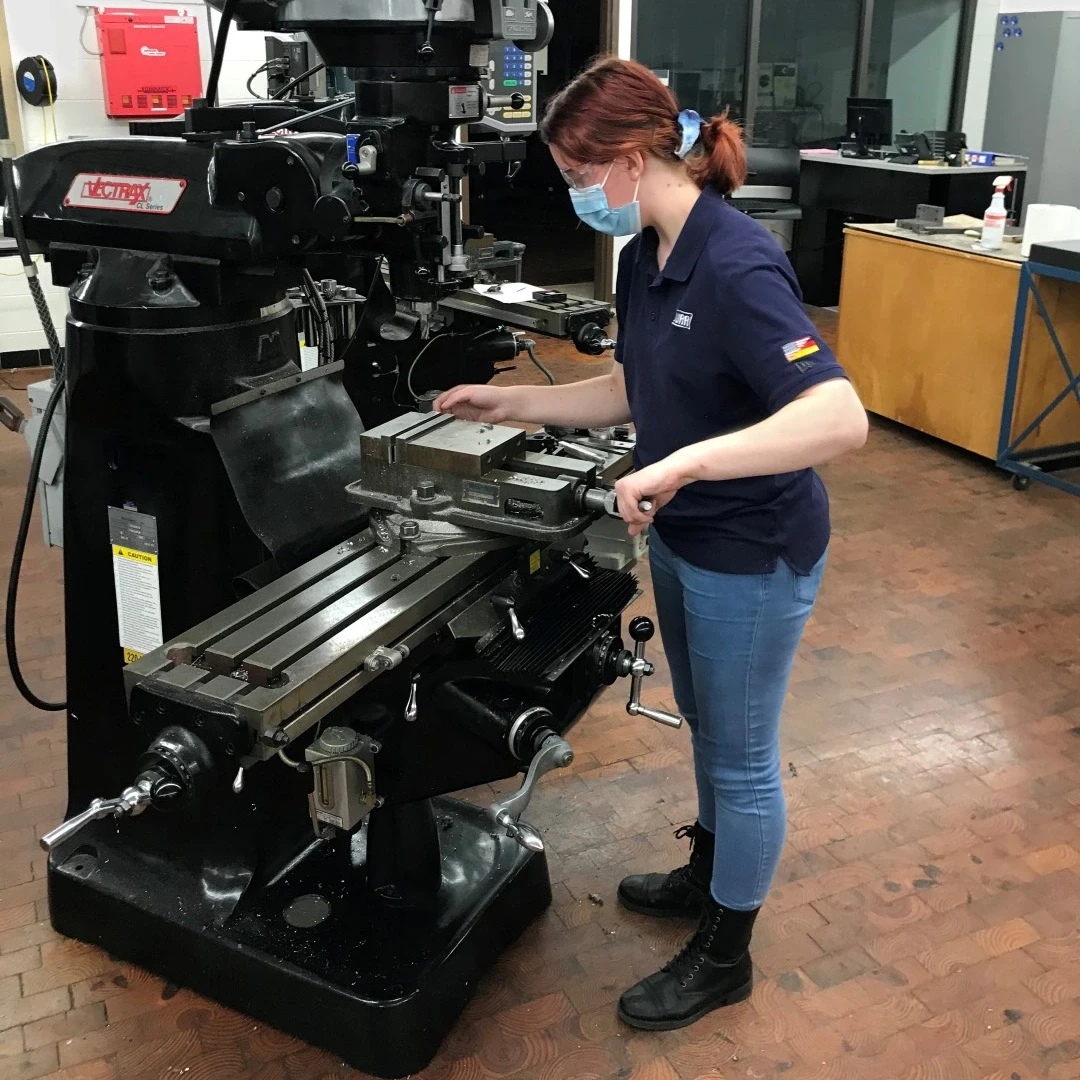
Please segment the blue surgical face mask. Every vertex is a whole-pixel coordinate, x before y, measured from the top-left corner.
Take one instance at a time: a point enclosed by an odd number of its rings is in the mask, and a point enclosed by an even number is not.
[[[614,236],[629,236],[642,232],[641,208],[638,199],[639,181],[632,201],[624,206],[616,208],[610,206],[605,188],[614,166],[613,162],[602,183],[582,189],[571,189],[570,194],[572,203],[579,218],[598,232]]]

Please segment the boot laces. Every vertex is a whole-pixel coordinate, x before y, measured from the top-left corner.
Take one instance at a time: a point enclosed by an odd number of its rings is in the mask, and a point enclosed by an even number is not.
[[[706,954],[713,944],[720,920],[724,910],[719,908],[714,916],[703,921],[696,932],[673,959],[663,967],[663,971],[677,976],[681,987],[685,988],[687,984],[693,980],[704,962]]]

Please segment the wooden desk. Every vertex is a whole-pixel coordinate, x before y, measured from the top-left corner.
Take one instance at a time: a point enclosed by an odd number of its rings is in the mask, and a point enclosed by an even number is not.
[[[1023,206],[1026,166],[967,166],[954,168],[893,163],[803,152],[801,158],[799,201],[803,212],[792,257],[807,304],[826,307],[838,303],[845,252],[845,225],[853,223],[889,222],[914,217],[919,203],[942,206],[947,215],[966,214],[981,220],[992,198],[994,177],[1007,173],[1016,177],[1016,187],[1010,198],[1017,215]]]
[[[919,238],[887,224],[847,227],[837,351],[867,410],[996,461],[1022,258],[1018,249],[992,255],[973,252],[970,237]],[[1013,431],[1018,435],[1066,385],[1065,375],[1041,318],[1031,316],[1024,344]],[[1080,355],[1080,314],[1080,285],[1045,278],[1039,283],[1067,355]],[[1039,426],[1023,446],[1026,451],[1080,442],[1080,405],[1069,399]]]

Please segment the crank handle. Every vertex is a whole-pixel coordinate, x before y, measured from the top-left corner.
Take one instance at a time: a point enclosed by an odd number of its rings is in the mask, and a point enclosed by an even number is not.
[[[651,709],[638,703],[631,702],[627,706],[627,712],[633,716],[645,717],[665,726],[677,729],[681,728],[684,722],[682,717],[660,710]]]
[[[92,821],[99,820],[109,817],[119,818],[124,816],[140,814],[151,799],[149,781],[141,781],[139,785],[127,788],[119,797],[108,799],[99,798],[92,801],[88,809],[74,816],[41,837],[40,844],[45,851],[49,852],[73,836]]]
[[[542,838],[530,827],[520,822],[519,818],[529,805],[537,784],[543,775],[557,768],[564,768],[570,765],[575,757],[570,743],[552,732],[544,742],[539,752],[533,757],[521,787],[506,799],[491,806],[490,811],[497,825],[504,829],[508,835],[530,851],[543,851]]]
[[[545,850],[543,840],[534,828],[526,823],[515,821],[506,810],[499,812],[496,818],[497,824],[504,828],[508,837],[513,839],[522,847],[534,853],[540,854]]]

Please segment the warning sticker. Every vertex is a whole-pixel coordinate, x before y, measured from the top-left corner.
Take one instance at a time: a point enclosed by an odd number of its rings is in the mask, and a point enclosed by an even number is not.
[[[154,517],[131,510],[110,507],[108,512],[119,629],[120,646],[123,650],[125,663],[131,663],[164,644],[160,597],[157,523]]]

